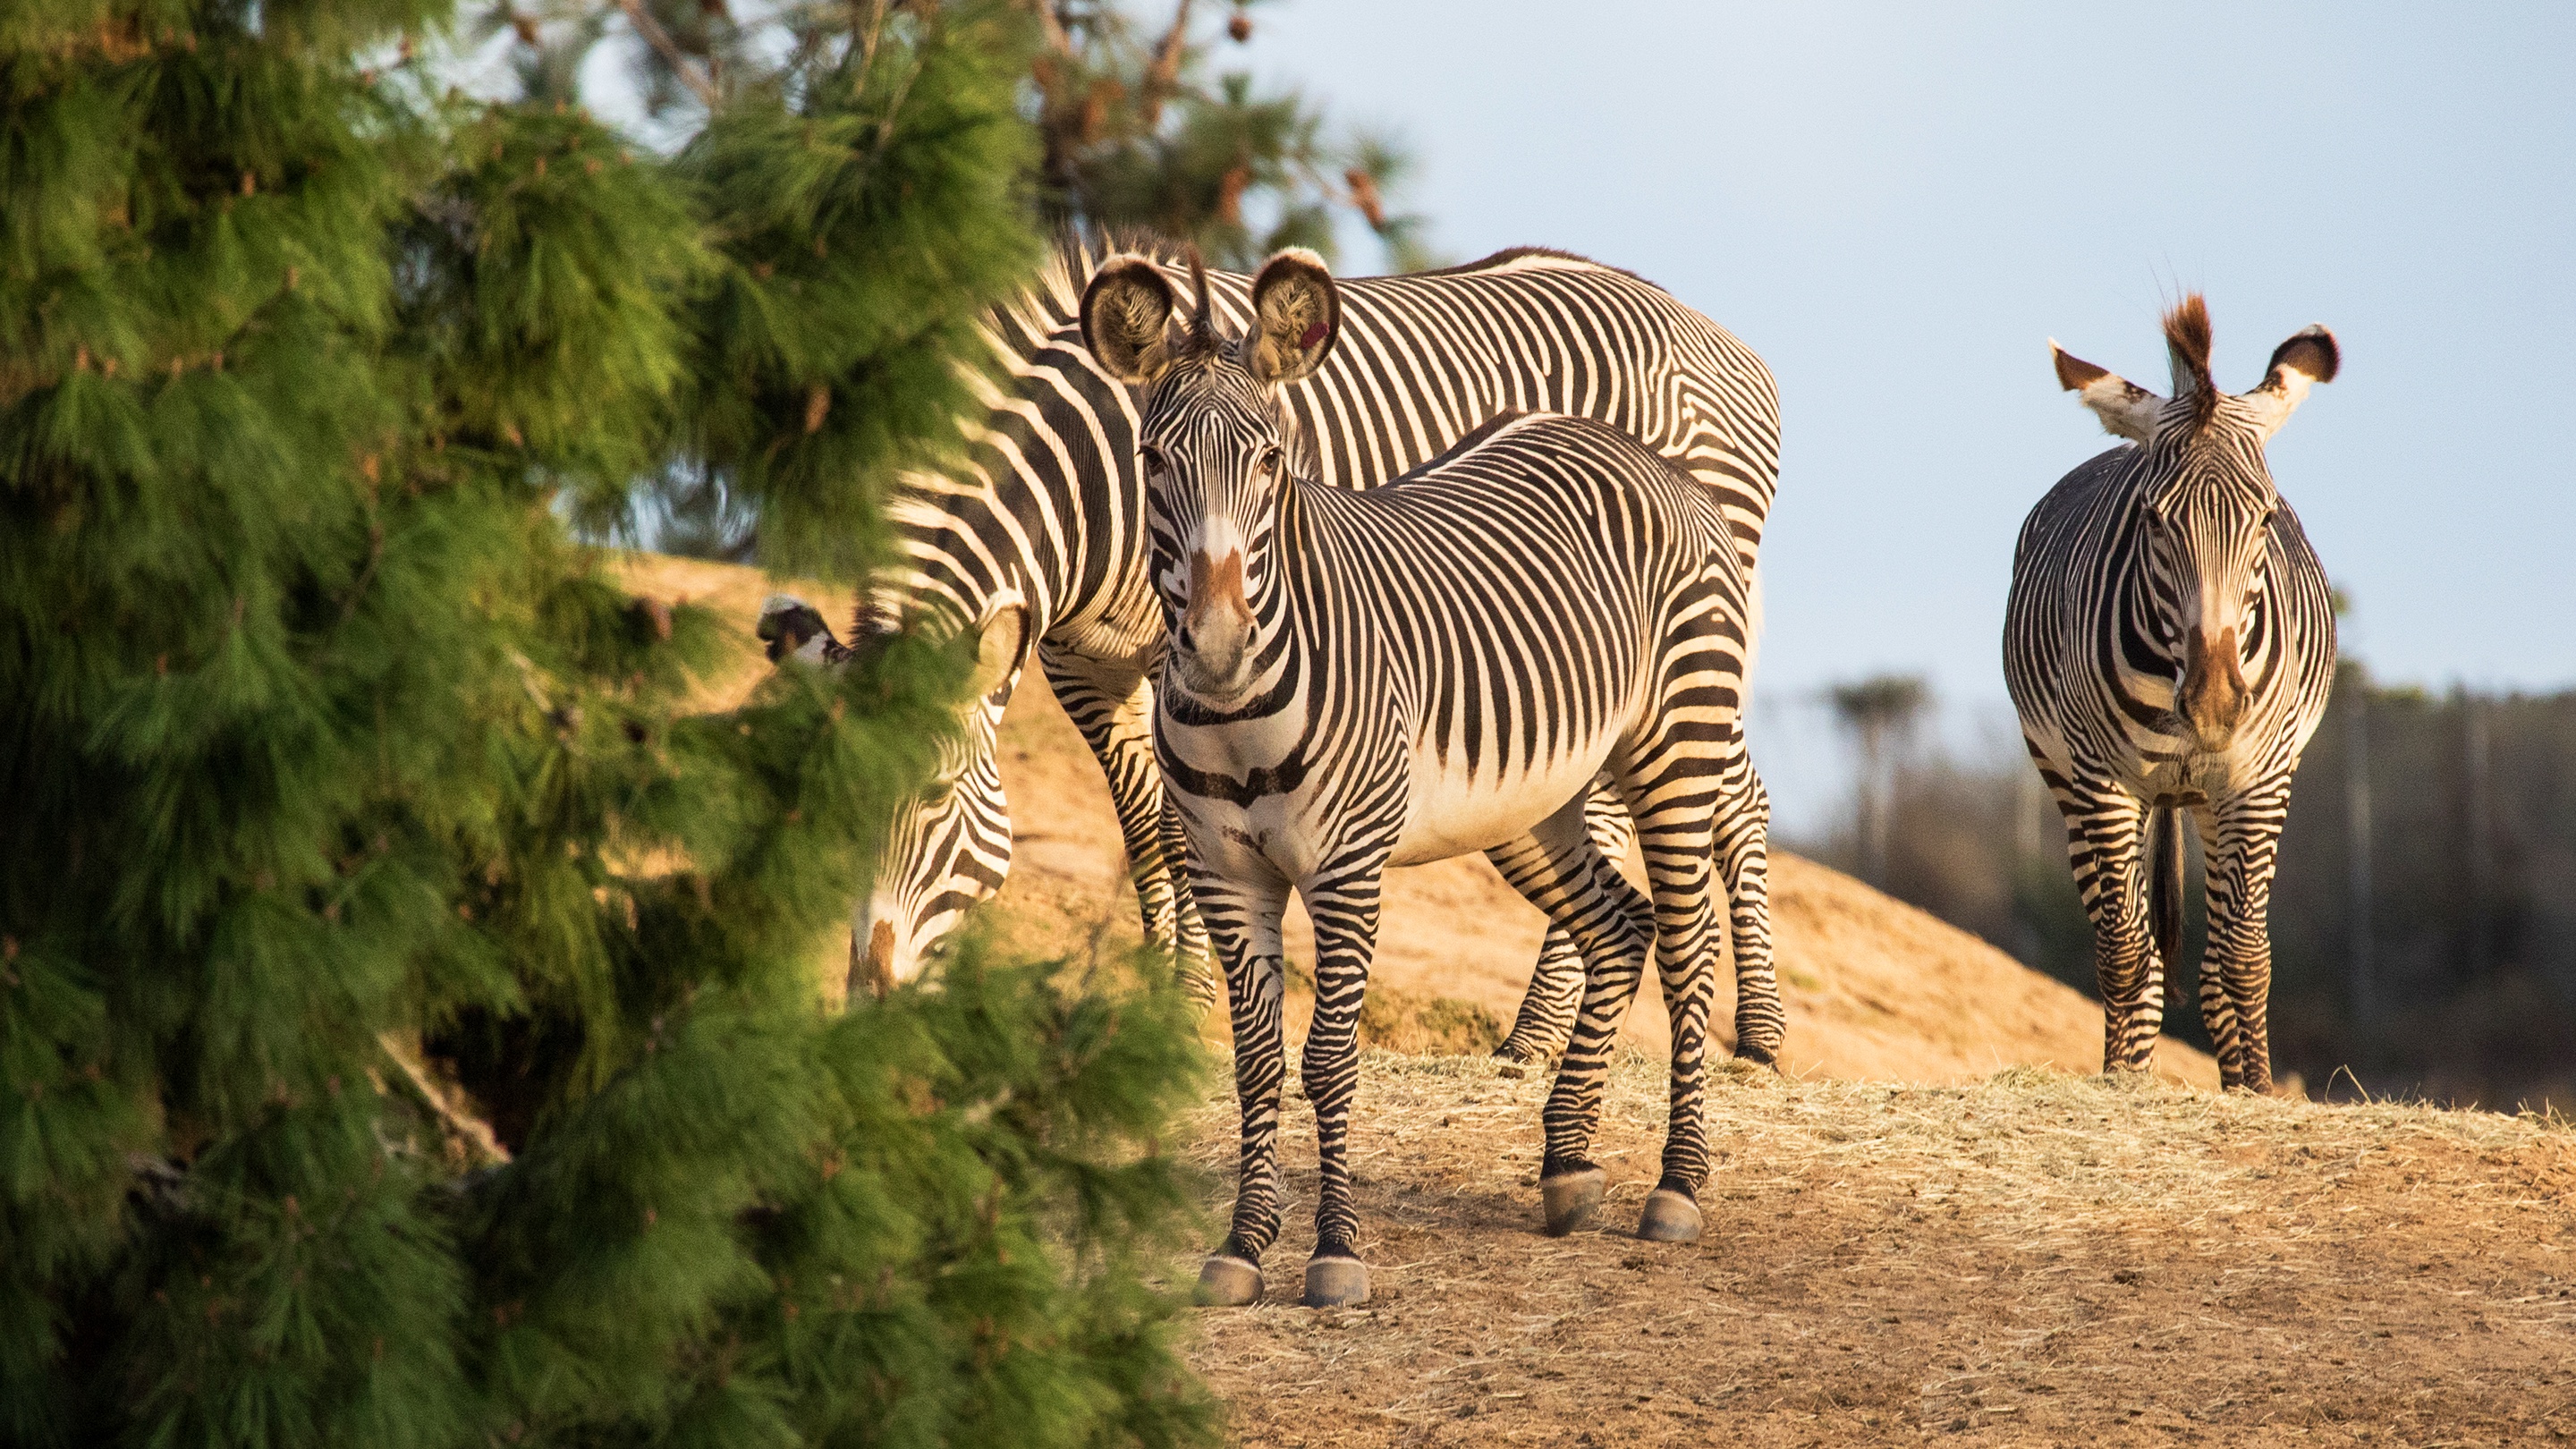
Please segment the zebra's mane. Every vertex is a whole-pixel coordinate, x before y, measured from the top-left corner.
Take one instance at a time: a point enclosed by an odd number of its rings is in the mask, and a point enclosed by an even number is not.
[[[1117,228],[1088,232],[1069,224],[1055,228],[1038,273],[1021,291],[998,306],[996,321],[1039,336],[1078,322],[1082,292],[1101,265],[1113,256],[1130,252],[1176,268],[1186,266],[1186,248],[1157,232],[1139,228]]]
[[[2187,295],[2163,318],[2163,329],[2170,356],[2173,398],[2190,403],[2192,429],[2197,434],[2216,414],[2218,393],[2209,367],[2214,333],[2203,295],[2196,292]]]

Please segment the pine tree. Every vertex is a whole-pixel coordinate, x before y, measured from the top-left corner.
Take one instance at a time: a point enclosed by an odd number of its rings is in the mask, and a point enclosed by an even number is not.
[[[1178,0],[1150,26],[1115,0],[1016,0],[997,9],[1027,17],[1036,40],[1015,50],[1023,66],[991,79],[1015,87],[1039,139],[1021,158],[1039,214],[1052,225],[1148,230],[1193,243],[1219,264],[1250,270],[1277,248],[1303,245],[1334,255],[1336,216],[1362,220],[1399,272],[1439,265],[1421,216],[1395,208],[1414,163],[1389,137],[1339,127],[1294,87],[1257,91],[1250,74],[1217,63],[1256,34],[1252,0],[1237,0],[1220,26],[1215,8]],[[758,142],[762,126],[831,126],[920,104],[901,45],[879,57],[878,41],[944,9],[878,0],[471,0],[468,37],[529,101],[580,103],[583,65],[604,44],[621,56],[628,79],[687,160],[766,226],[848,226],[785,210],[821,203],[744,157],[780,154]],[[843,442],[828,438],[781,462],[793,484],[735,437],[716,436],[674,458],[621,519],[591,521],[670,553],[781,565],[804,550],[763,549],[755,523],[764,509],[861,475],[838,467]],[[742,329],[737,355],[768,350],[767,375],[852,373],[849,344],[813,335],[794,311],[751,307],[724,313],[721,326]],[[848,252],[796,259],[791,282],[764,289],[771,300],[846,273]],[[748,236],[732,249],[742,265],[791,266]],[[945,331],[972,321],[962,309],[926,317],[925,326]],[[774,416],[801,406],[800,393],[759,404]]]
[[[888,806],[927,761],[964,665],[933,641],[906,641],[839,682],[791,669],[732,715],[690,715],[689,692],[726,646],[708,614],[622,594],[563,519],[604,514],[693,445],[758,479],[764,539],[826,565],[856,566],[884,472],[922,455],[957,397],[956,328],[1034,249],[1015,186],[1026,144],[1008,106],[1019,32],[982,10],[910,11],[876,38],[912,77],[900,111],[863,83],[820,116],[784,94],[684,165],[664,164],[565,104],[479,106],[444,96],[413,45],[449,21],[445,0],[53,0],[0,11],[0,810],[0,1442],[22,1444],[1182,1443],[1206,1437],[1210,1411],[1169,1348],[1168,1305],[1138,1284],[1186,1196],[1152,1146],[1197,1070],[1181,1008],[1164,994],[1084,991],[1060,972],[961,959],[940,988],[827,1015],[808,967]],[[838,248],[911,247],[940,259],[811,277],[793,270]],[[796,313],[764,334],[727,319]]]

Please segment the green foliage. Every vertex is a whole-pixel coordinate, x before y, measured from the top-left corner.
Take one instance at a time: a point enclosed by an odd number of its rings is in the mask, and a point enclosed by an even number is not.
[[[703,190],[720,227],[721,270],[696,319],[708,363],[688,406],[691,452],[762,518],[771,565],[854,576],[877,540],[861,528],[901,470],[932,465],[956,437],[955,418],[976,407],[974,388],[956,365],[978,354],[977,329],[989,304],[1023,279],[1038,255],[1032,230],[1020,220],[1030,136],[1015,107],[1027,27],[998,4],[916,7],[886,18],[867,47],[849,43],[805,72],[736,96],[680,154],[677,167]]]
[[[0,1444],[1195,1443],[1210,1420],[1167,1343],[1169,1304],[1137,1286],[1184,1199],[1151,1143],[1196,1076],[1188,1024],[1163,994],[1077,992],[1046,972],[962,963],[944,985],[827,1015],[810,968],[896,798],[928,765],[966,661],[912,642],[840,680],[789,669],[738,712],[696,717],[688,699],[725,645],[710,613],[627,597],[566,533],[560,503],[607,511],[689,437],[753,479],[779,546],[846,561],[867,535],[872,479],[929,448],[959,394],[962,327],[1034,249],[1016,189],[1026,135],[995,121],[986,21],[887,25],[906,82],[862,85],[842,109],[780,93],[671,166],[568,108],[443,101],[406,41],[447,19],[431,1],[145,0],[0,10],[0,698],[0,1243]],[[818,383],[843,424],[808,426]]]
[[[1196,244],[1218,263],[1248,269],[1282,246],[1334,251],[1334,216],[1355,213],[1373,230],[1397,271],[1436,266],[1419,216],[1389,210],[1412,162],[1386,137],[1340,133],[1294,89],[1257,93],[1247,73],[1207,74],[1219,46],[1204,10],[1182,0],[1155,33],[1116,4],[1082,0],[960,0],[897,6],[881,0],[784,0],[758,5],[646,0],[471,0],[465,38],[485,57],[503,59],[522,98],[539,105],[577,106],[584,64],[603,43],[623,54],[649,114],[669,126],[682,172],[709,193],[712,213],[733,221],[717,238],[719,274],[695,315],[706,352],[720,360],[680,411],[690,429],[637,491],[580,500],[589,533],[650,541],[659,550],[847,578],[872,554],[874,505],[906,470],[939,466],[955,415],[976,406],[965,380],[928,360],[970,355],[983,301],[1032,260],[1024,232],[970,221],[1027,202],[1049,223],[1149,229]],[[1225,25],[1237,45],[1256,33],[1250,6],[1238,3]]]

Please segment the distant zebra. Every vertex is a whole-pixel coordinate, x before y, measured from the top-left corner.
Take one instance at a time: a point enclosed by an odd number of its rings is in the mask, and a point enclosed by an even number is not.
[[[1032,652],[1107,774],[1149,939],[1203,959],[1204,933],[1168,866],[1178,848],[1151,755],[1152,675],[1164,650],[1163,623],[1146,579],[1142,484],[1136,470],[1135,398],[1081,349],[1076,308],[1098,259],[1084,243],[1065,237],[1035,287],[989,319],[986,331],[1000,372],[961,469],[911,478],[890,507],[901,561],[870,588],[853,647],[902,621],[937,632],[980,631],[984,656],[1005,662],[997,688],[968,707],[957,771],[905,808],[854,924],[862,975],[903,980],[967,907],[998,889],[1009,867],[1011,829],[991,753],[1003,706]],[[1591,417],[1639,438],[1713,489],[1742,564],[1752,569],[1777,476],[1778,420],[1774,382],[1756,355],[1705,317],[1634,275],[1561,253],[1522,248],[1442,272],[1355,280],[1339,287],[1340,341],[1327,363],[1284,394],[1316,482],[1366,488],[1431,459],[1500,411],[1538,409]],[[1565,1041],[1583,979],[1581,962],[1563,933],[1552,933],[1504,1055],[1540,1058]],[[1737,1053],[1773,1061],[1784,1027],[1774,981],[1760,969],[1737,975]],[[1250,278],[1217,272],[1209,282],[1220,322],[1239,328],[1247,315]],[[1601,811],[1605,850],[1625,850],[1625,825],[1614,808]]]
[[[1203,273],[1186,329],[1172,328],[1178,298],[1158,266],[1140,257],[1113,260],[1088,284],[1084,336],[1112,373],[1141,383],[1153,579],[1173,640],[1157,718],[1159,759],[1189,836],[1191,881],[1228,982],[1244,1137],[1232,1232],[1202,1270],[1206,1301],[1248,1303],[1261,1294],[1260,1258],[1278,1232],[1276,1138],[1284,1074],[1282,914],[1293,889],[1315,926],[1315,1006],[1301,1074],[1316,1116],[1322,1187],[1304,1301],[1321,1307],[1367,1297],[1346,1139],[1359,1068],[1356,1038],[1387,868],[1485,850],[1510,883],[1582,946],[1589,968],[1578,1022],[1546,1110],[1542,1192],[1550,1231],[1570,1231],[1598,1208],[1605,1174],[1587,1159],[1611,1046],[1652,951],[1671,1019],[1671,1111],[1659,1185],[1645,1202],[1642,1237],[1694,1240],[1708,1158],[1700,1109],[1723,894],[1738,970],[1768,972],[1767,800],[1741,734],[1750,593],[1717,495],[1624,432],[1582,418],[1510,413],[1382,488],[1356,493],[1315,483],[1280,388],[1314,372],[1336,346],[1340,310],[1331,278],[1312,252],[1282,252],[1259,274],[1250,336],[1221,339]],[[1605,770],[1634,816],[1653,890],[1650,906],[1592,841],[1583,816],[1593,780]]]
[[[2219,393],[2209,374],[2211,327],[2202,297],[2190,295],[2164,319],[2175,389],[2170,402],[2052,346],[2058,379],[2129,444],[2097,456],[2062,479],[2028,516],[2017,546],[2004,635],[2004,668],[2029,750],[2067,821],[2072,869],[2093,927],[2098,981],[2105,1006],[2104,1070],[2147,1070],[2163,1016],[2164,973],[2179,953],[2183,860],[2176,811],[2191,810],[2205,845],[2209,939],[2200,1003],[2226,1086],[2262,1092],[2270,1086],[2268,902],[2294,770],[2325,710],[2336,661],[2335,627],[2326,574],[2268,471],[2263,446],[2315,384],[2335,378],[2340,354],[2331,333],[2313,325],[2280,345],[2260,386],[2241,396]]]

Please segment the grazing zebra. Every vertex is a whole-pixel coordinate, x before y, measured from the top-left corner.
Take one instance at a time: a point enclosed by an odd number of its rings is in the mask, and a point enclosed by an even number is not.
[[[1749,591],[1718,495],[1624,432],[1586,418],[1506,413],[1385,487],[1358,493],[1317,484],[1282,387],[1312,374],[1335,348],[1342,308],[1320,259],[1294,250],[1271,258],[1254,284],[1250,333],[1221,340],[1205,275],[1192,267],[1193,313],[1176,332],[1174,287],[1153,261],[1115,258],[1090,281],[1081,313],[1088,345],[1114,374],[1141,384],[1153,581],[1172,641],[1156,722],[1159,759],[1190,844],[1190,880],[1228,984],[1242,1125],[1241,1180],[1229,1238],[1202,1270],[1204,1300],[1244,1304],[1261,1294],[1260,1257],[1278,1233],[1276,1138],[1284,1076],[1282,915],[1292,889],[1305,903],[1316,936],[1315,1005],[1301,1075],[1316,1116],[1322,1187],[1304,1301],[1322,1307],[1367,1297],[1346,1143],[1358,1066],[1356,1035],[1387,868],[1486,850],[1507,880],[1581,946],[1588,968],[1580,1015],[1546,1110],[1542,1193],[1551,1232],[1571,1231],[1598,1207],[1605,1175],[1586,1158],[1612,1043],[1652,950],[1671,1019],[1671,1114],[1659,1183],[1643,1210],[1642,1237],[1687,1242],[1700,1231],[1695,1194],[1708,1169],[1700,1103],[1720,930],[1711,877],[1722,877],[1739,970],[1768,972],[1767,798],[1743,745],[1741,684],[1750,638]],[[1651,906],[1600,851],[1584,824],[1591,784],[1605,771],[1632,813],[1652,884]]]
[[[2004,667],[2029,751],[2066,819],[2073,872],[2093,928],[2098,982],[2105,1006],[2104,1071],[2145,1071],[2163,1018],[2163,974],[2179,950],[2183,855],[2176,811],[2191,810],[2205,847],[2209,932],[2199,997],[2226,1088],[2268,1089],[2269,895],[2294,770],[2326,707],[2337,647],[2327,579],[2296,518],[2269,475],[2263,446],[2315,384],[2335,378],[2340,354],[2331,333],[2314,325],[2280,344],[2259,387],[2238,396],[2218,392],[2209,373],[2211,329],[2203,298],[2192,294],[2164,319],[2175,394],[2169,401],[2052,346],[2057,377],[2125,443],[2069,472],[2028,515],[2016,551],[2004,636]]]
[[[998,688],[969,707],[958,774],[904,808],[854,927],[868,974],[903,979],[968,906],[997,890],[1008,868],[1011,830],[991,751],[1002,708],[1032,651],[1107,775],[1149,939],[1201,961],[1205,937],[1173,870],[1179,845],[1152,759],[1153,674],[1164,648],[1163,623],[1146,578],[1142,483],[1136,468],[1134,396],[1081,349],[1076,309],[1098,256],[1067,236],[1032,289],[990,318],[985,332],[1000,370],[963,466],[948,475],[912,477],[889,509],[901,561],[876,579],[861,610],[854,647],[905,620],[938,632],[982,631],[985,656],[1006,661]],[[1523,248],[1443,272],[1356,280],[1339,287],[1340,335],[1331,359],[1284,395],[1316,482],[1368,487],[1430,460],[1499,411],[1535,409],[1592,417],[1641,439],[1714,490],[1739,558],[1750,572],[1776,482],[1778,425],[1773,380],[1756,355],[1705,317],[1634,275],[1561,253]],[[1542,1058],[1566,1040],[1584,973],[1569,939],[1553,931],[1504,1055]],[[1773,1061],[1784,1025],[1773,980],[1749,967],[1738,971],[1737,1054]],[[1239,327],[1247,313],[1250,277],[1216,273],[1209,280],[1220,322]],[[1625,851],[1625,820],[1611,808],[1600,811],[1606,851]]]

